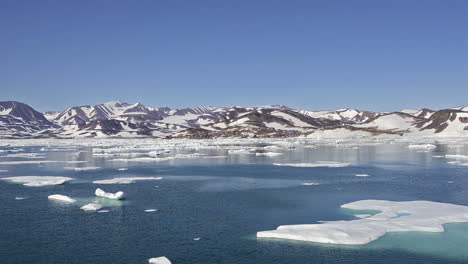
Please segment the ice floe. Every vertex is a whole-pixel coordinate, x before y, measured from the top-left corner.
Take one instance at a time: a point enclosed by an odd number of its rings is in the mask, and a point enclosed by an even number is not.
[[[367,174],[355,174],[356,177],[368,177],[371,175]]]
[[[16,197],[13,199],[18,200],[23,200],[28,198],[26,197]]]
[[[103,197],[105,198],[117,200],[121,200],[125,198],[124,192],[120,191],[115,193],[110,193],[106,192],[103,190],[99,188],[98,187],[95,191],[95,195],[99,197]]]
[[[307,186],[314,186],[321,185],[319,183],[311,182],[304,182],[306,183],[302,183],[302,185]]]
[[[256,153],[256,156],[265,156],[272,157],[276,156],[283,155],[283,153],[271,152],[263,152],[261,153]]]
[[[434,149],[438,146],[431,144],[410,144],[408,147],[408,148],[413,149],[424,149],[426,150],[430,149]]]
[[[163,179],[161,178],[163,177],[123,177],[121,178],[115,178],[103,180],[97,180],[92,182],[95,184],[131,184],[136,182],[137,181],[159,180]]]
[[[56,194],[52,194],[54,195],[49,195],[48,198],[50,200],[52,200],[60,202],[68,203],[72,203],[76,202],[76,200],[64,195]]]
[[[143,211],[148,213],[152,212],[155,212],[159,210],[157,209],[147,209]]]
[[[100,210],[103,206],[101,204],[95,203],[91,203],[87,204],[79,208],[85,211],[95,211]]]
[[[64,169],[78,171],[82,171],[95,170],[100,169],[100,167],[90,166],[88,167],[64,167]]]
[[[151,257],[148,261],[148,263],[153,264],[170,264],[172,263],[169,259],[164,256],[160,256],[162,257],[152,258]]]
[[[468,159],[468,155],[452,154],[448,154],[444,156],[448,159]]]
[[[119,168],[118,171],[128,171],[128,168]]]
[[[25,161],[0,161],[0,165],[13,165],[30,164],[40,164],[51,163],[55,163],[66,162],[64,161],[60,161],[42,160],[29,160]]]
[[[69,177],[53,176],[14,176],[16,177],[12,177],[0,178],[0,179],[22,184],[25,186],[32,187],[39,187],[44,186],[57,185],[64,184],[65,182],[73,180],[74,179]]]
[[[97,213],[107,213],[111,211],[108,210],[98,210]]]
[[[319,224],[288,225],[280,226],[275,230],[257,232],[257,238],[278,238],[316,242],[321,243],[344,244],[366,244],[377,239],[388,232],[406,232],[410,231],[429,232],[444,232],[443,224],[450,223],[468,222],[468,206],[459,205],[426,201],[419,201],[399,202],[380,200],[363,200],[342,205],[341,207],[354,210],[377,210],[381,212],[363,219],[347,221],[329,221]]]
[[[338,162],[320,161],[316,161],[318,162],[310,163],[273,163],[274,166],[279,166],[298,167],[346,167],[352,165],[349,163]]]

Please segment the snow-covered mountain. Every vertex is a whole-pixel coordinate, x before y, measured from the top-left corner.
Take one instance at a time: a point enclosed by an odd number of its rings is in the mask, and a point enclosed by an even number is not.
[[[413,110],[409,109],[397,112],[383,113],[364,111],[352,109],[342,109],[331,111],[310,111],[293,109],[280,105],[253,107],[205,107],[178,109],[149,107],[142,104],[131,104],[123,102],[110,102],[101,104],[71,107],[62,112],[52,112],[40,113],[25,104],[14,102],[0,102],[0,137],[54,137],[69,138],[92,137],[155,137],[159,138],[176,137],[199,138],[228,137],[289,137],[293,136],[324,137],[337,137],[389,135],[400,136],[404,135],[425,136],[468,136],[468,107],[459,107],[436,111],[428,109]]]
[[[52,130],[56,129],[57,127],[46,119],[43,114],[35,110],[31,107],[23,103],[12,101],[0,102],[0,138],[15,137],[32,137],[46,135]]]

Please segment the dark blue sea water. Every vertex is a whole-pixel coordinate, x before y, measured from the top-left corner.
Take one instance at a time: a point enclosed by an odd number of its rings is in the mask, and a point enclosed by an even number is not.
[[[16,153],[43,153],[41,160],[86,160],[87,164],[67,164],[61,163],[0,165],[0,177],[19,176],[67,176],[77,179],[59,186],[29,187],[0,180],[0,263],[146,263],[149,257],[166,256],[174,263],[256,263],[425,263],[468,263],[468,223],[448,224],[444,233],[409,232],[388,234],[378,240],[363,246],[330,245],[289,240],[256,238],[256,231],[270,230],[285,224],[311,224],[319,221],[356,219],[350,212],[340,208],[341,204],[364,199],[377,199],[399,201],[427,200],[468,206],[468,167],[449,163],[444,154],[468,154],[467,145],[438,145],[436,149],[428,152],[408,149],[406,144],[383,144],[378,145],[363,145],[358,148],[327,146],[320,146],[315,149],[282,149],[282,156],[268,157],[246,154],[227,154],[227,150],[221,149],[192,151],[188,150],[171,150],[166,156],[195,152],[226,157],[178,159],[159,162],[112,162],[110,157],[93,157],[91,147],[81,147],[60,151],[40,151],[41,147],[1,147],[0,161],[37,160],[7,156]],[[94,191],[98,186],[109,192],[125,191],[127,198],[124,202],[107,203],[108,213],[84,212],[78,207],[95,199]],[[285,163],[312,162],[316,160],[350,162],[351,166],[339,168],[304,168],[273,166],[272,162]],[[130,176],[162,176],[162,180],[120,185],[95,185],[93,180]],[[78,200],[77,204],[66,205],[50,201],[46,197],[52,194],[63,194]],[[97,166],[101,169],[85,171],[73,171],[63,167]],[[145,214],[144,209],[157,208],[157,212]],[[321,183],[316,186],[302,186],[306,182]],[[353,176],[364,173],[371,175],[367,177]],[[117,171],[124,166],[129,171]],[[23,196],[25,200],[14,200]]]

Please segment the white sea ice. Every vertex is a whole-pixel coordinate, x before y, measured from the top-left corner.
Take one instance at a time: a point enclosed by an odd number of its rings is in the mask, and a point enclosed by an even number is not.
[[[76,202],[76,200],[64,195],[56,194],[52,195],[49,195],[48,198],[49,200],[53,200],[55,201],[67,203],[72,203]]]
[[[155,212],[159,210],[157,209],[147,209],[143,211],[148,213],[152,212]]]
[[[108,210],[98,210],[97,213],[107,213],[111,211]]]
[[[18,200],[23,200],[28,198],[26,197],[16,197],[13,199]]]
[[[103,197],[105,198],[117,200],[121,200],[125,198],[124,192],[120,191],[115,193],[110,193],[106,192],[103,190],[99,188],[98,187],[95,191],[95,195],[99,197]]]
[[[118,171],[128,171],[128,168],[119,168]]]
[[[304,182],[306,183],[302,183],[302,185],[307,186],[312,186],[321,185],[319,183],[311,182]]]
[[[100,168],[101,167],[90,166],[88,167],[64,167],[64,169],[77,171],[81,171],[96,170]]]
[[[427,150],[430,149],[434,149],[438,146],[431,144],[412,144],[408,146],[408,148],[413,149],[423,149]]]
[[[73,180],[74,179],[69,177],[53,176],[14,176],[16,177],[12,177],[0,178],[2,180],[4,180],[11,181],[15,183],[20,183],[24,185],[24,186],[33,187],[37,187],[53,185],[58,185],[63,184],[67,181]]]
[[[0,170],[0,173],[4,173],[9,171],[8,170]]]
[[[87,204],[79,208],[85,211],[96,211],[102,208],[102,205],[97,203],[91,203]]]
[[[95,184],[131,184],[136,182],[137,181],[159,180],[163,179],[161,178],[163,177],[124,177],[122,178],[115,178],[103,180],[97,180],[92,182]]]
[[[362,219],[347,221],[329,221],[319,224],[289,225],[280,226],[275,230],[258,232],[256,237],[278,238],[316,242],[321,243],[344,244],[366,244],[381,237],[388,232],[406,232],[410,231],[429,232],[444,232],[443,224],[449,223],[468,222],[468,206],[459,205],[426,201],[397,202],[381,200],[363,200],[342,205],[341,207],[356,210],[377,210],[381,213]]]
[[[152,258],[151,257],[148,261],[148,263],[153,264],[170,264],[172,263],[169,259],[164,256],[160,256],[162,257]]]
[[[371,175],[368,174],[355,174],[356,177],[367,177]]]
[[[28,160],[26,161],[2,161],[1,160],[0,165],[13,165],[30,164],[37,164],[54,163],[58,163],[63,162],[65,161],[60,161],[42,160]]]
[[[452,154],[448,154],[444,156],[448,159],[468,159],[468,155]]]
[[[310,163],[273,163],[274,166],[279,166],[298,167],[346,167],[352,165],[349,163],[336,162],[324,161],[316,161],[318,162]]]
[[[256,156],[266,156],[271,157],[276,156],[283,155],[283,153],[271,152],[264,152],[262,153],[256,153]]]

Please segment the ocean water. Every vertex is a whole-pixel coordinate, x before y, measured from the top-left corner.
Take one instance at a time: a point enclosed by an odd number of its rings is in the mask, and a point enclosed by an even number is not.
[[[358,146],[318,145],[316,149],[298,147],[294,149],[285,148],[273,150],[284,154],[274,157],[258,156],[250,154],[230,154],[226,148],[194,150],[186,149],[173,149],[161,157],[173,157],[179,154],[201,153],[209,156],[176,159],[156,162],[111,161],[121,156],[93,156],[91,146],[78,146],[41,150],[42,146],[24,147],[2,146],[0,156],[0,172],[0,177],[23,176],[68,176],[76,179],[63,185],[39,187],[28,187],[0,179],[0,263],[146,263],[149,257],[166,256],[174,263],[328,263],[468,263],[468,223],[447,224],[443,233],[412,232],[388,233],[376,241],[360,246],[333,245],[280,239],[256,238],[256,232],[274,229],[279,225],[316,223],[323,221],[356,219],[351,211],[339,208],[341,204],[366,199],[401,201],[427,200],[468,206],[468,166],[462,166],[463,161],[453,164],[447,163],[458,160],[444,158],[446,154],[468,155],[468,146],[463,144],[451,145],[439,144],[435,150],[425,151],[408,149],[407,144],[369,144]],[[98,186],[109,192],[125,191],[127,199],[123,202],[100,199],[109,213],[84,212],[78,207],[95,200],[94,191]],[[119,177],[150,177],[162,177],[162,180],[136,182],[132,184],[96,185],[91,181]],[[350,162],[348,167],[298,167],[274,166],[273,163],[307,163],[317,161]],[[5,161],[28,161],[32,160],[83,161],[88,163],[1,164]],[[77,199],[77,203],[68,205],[48,201],[47,195],[62,194]],[[19,153],[40,153],[40,158],[24,158],[13,155]],[[74,171],[64,167],[90,167],[100,167],[94,170]],[[301,184],[314,182],[321,184],[306,186]],[[148,214],[145,209],[159,209]],[[370,174],[367,178],[355,174]],[[117,169],[128,168],[126,172]],[[19,201],[15,197],[26,198]]]

